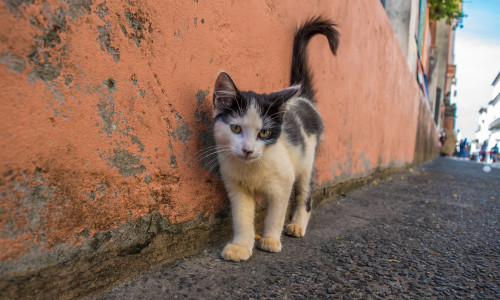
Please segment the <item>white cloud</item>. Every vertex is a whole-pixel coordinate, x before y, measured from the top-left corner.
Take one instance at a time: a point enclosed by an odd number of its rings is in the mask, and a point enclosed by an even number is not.
[[[461,36],[458,32],[455,44],[455,63],[457,66],[457,71],[456,75],[457,79],[457,96],[451,101],[457,104],[457,118],[455,128],[462,132],[462,137],[466,137],[470,140],[474,138],[478,123],[479,111],[480,107],[486,107],[488,103],[492,98],[492,83],[496,76],[500,71],[500,44],[491,43],[484,40]]]

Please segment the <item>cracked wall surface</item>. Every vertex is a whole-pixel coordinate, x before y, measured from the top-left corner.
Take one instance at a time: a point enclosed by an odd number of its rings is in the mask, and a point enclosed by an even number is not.
[[[317,36],[310,43],[310,62],[318,95],[318,107],[325,120],[325,134],[318,153],[316,179],[320,187],[367,175],[380,168],[399,167],[414,161],[416,148],[432,156],[432,146],[418,147],[417,143],[435,143],[435,130],[421,105],[418,87],[408,70],[391,26],[379,1],[276,1],[237,1],[230,3],[206,1],[156,1],[142,0],[120,1],[85,0],[17,1],[2,0],[0,4],[0,88],[2,108],[0,112],[0,274],[32,270],[110,248],[122,249],[116,253],[140,253],[159,234],[181,233],[198,224],[214,224],[214,218],[227,210],[228,203],[221,180],[217,176],[217,162],[208,150],[214,144],[212,133],[212,88],[217,73],[222,70],[229,73],[241,89],[268,93],[288,86],[293,34],[298,24],[311,16],[321,13],[335,19],[341,35],[338,57],[332,56],[325,39]],[[426,126],[416,139],[419,122]]]

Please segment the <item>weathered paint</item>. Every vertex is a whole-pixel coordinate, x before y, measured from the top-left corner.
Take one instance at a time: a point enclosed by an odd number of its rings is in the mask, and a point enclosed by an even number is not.
[[[441,150],[439,146],[439,138],[435,123],[429,108],[428,103],[426,100],[420,102],[419,108],[418,121],[418,126],[416,135],[415,140],[415,150],[414,163],[420,163],[428,160],[436,156]]]
[[[312,15],[323,14],[333,18],[339,25],[341,41],[337,57],[333,57],[323,37],[314,37],[309,46],[310,60],[318,93],[318,107],[325,120],[325,136],[318,153],[316,181],[322,186],[370,174],[376,169],[401,166],[414,161],[418,122],[426,122],[428,136],[433,134],[432,118],[418,117],[422,112],[418,87],[408,69],[389,22],[379,1],[276,1],[157,1],[139,0],[126,2],[94,0],[4,1],[0,5],[0,89],[2,105],[0,112],[0,264],[7,270],[37,268],[44,265],[26,266],[26,257],[48,257],[55,251],[78,254],[74,249],[96,241],[109,241],[114,232],[127,232],[130,223],[159,215],[164,223],[174,225],[209,217],[225,209],[227,202],[214,160],[207,148],[214,144],[211,133],[212,87],[217,73],[222,70],[228,72],[240,88],[266,93],[286,87],[288,83],[293,33],[298,24]],[[66,257],[46,259],[46,264],[63,261]]]

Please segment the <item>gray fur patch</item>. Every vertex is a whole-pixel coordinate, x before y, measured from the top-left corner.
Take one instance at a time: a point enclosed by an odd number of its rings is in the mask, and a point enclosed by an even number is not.
[[[288,136],[289,140],[292,144],[296,146],[300,146],[303,153],[305,150],[305,140],[303,135],[301,131],[301,125],[297,115],[292,111],[289,112],[287,111],[284,116],[284,121],[283,128]]]

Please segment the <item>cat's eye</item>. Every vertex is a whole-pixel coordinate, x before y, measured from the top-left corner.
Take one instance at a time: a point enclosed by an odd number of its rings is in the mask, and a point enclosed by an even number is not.
[[[261,130],[259,133],[259,137],[262,138],[266,138],[270,136],[271,132],[272,131],[266,130]]]
[[[236,134],[239,134],[242,130],[240,126],[235,124],[231,124],[233,125],[230,125],[231,131]]]

